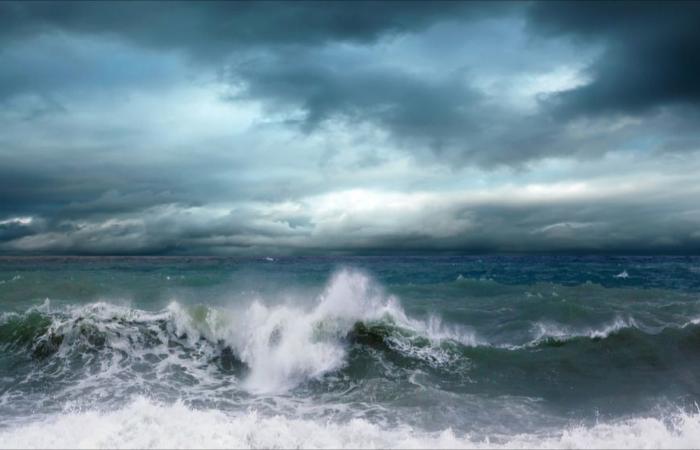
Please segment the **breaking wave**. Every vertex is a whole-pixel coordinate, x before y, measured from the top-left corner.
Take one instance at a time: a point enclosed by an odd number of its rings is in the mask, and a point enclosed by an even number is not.
[[[176,370],[198,383],[211,379],[212,371],[217,371],[250,393],[275,393],[288,391],[303,383],[350,367],[356,360],[347,356],[351,351],[396,354],[434,370],[458,371],[463,378],[468,376],[469,364],[480,359],[512,361],[511,353],[526,352],[549,346],[566,346],[584,350],[593,345],[613,345],[615,340],[628,349],[649,339],[670,339],[675,342],[700,337],[700,325],[692,321],[682,326],[652,330],[642,327],[632,318],[619,318],[598,328],[575,329],[554,323],[537,322],[532,325],[532,339],[524,343],[490,344],[466,327],[450,326],[434,315],[424,320],[408,317],[397,298],[386,294],[361,271],[344,270],[335,274],[315,301],[306,307],[291,302],[269,305],[257,298],[236,309],[215,308],[204,306],[185,307],[174,301],[162,311],[152,312],[101,302],[53,311],[49,301],[22,314],[6,313],[0,319],[0,349],[18,356],[28,354],[36,361],[55,365],[53,371],[77,378],[86,371],[100,378],[129,373],[140,380],[165,379]],[[649,351],[647,345],[639,351]]]
[[[345,270],[335,275],[312,307],[306,308],[293,304],[267,305],[258,299],[237,310],[217,309],[204,306],[185,307],[174,301],[163,311],[151,312],[100,302],[64,310],[52,311],[49,301],[22,314],[8,313],[0,318],[0,347],[7,351],[29,351],[34,358],[40,360],[55,358],[70,361],[71,357],[80,356],[80,364],[84,366],[97,359],[110,361],[115,368],[130,359],[153,363],[161,370],[166,364],[192,358],[203,364],[214,363],[229,367],[238,367],[243,387],[252,392],[278,392],[290,389],[302,382],[339,369],[347,364],[349,343],[372,334],[393,350],[437,365],[447,359],[440,345],[447,341],[464,345],[477,345],[473,335],[456,327],[445,326],[436,316],[423,321],[408,317],[395,297],[384,295],[370,278],[359,272]]]
[[[30,310],[0,313],[0,411],[0,447],[245,447],[286,448],[341,447],[462,448],[695,447],[700,440],[699,385],[700,314],[697,293],[639,289],[631,276],[623,288],[584,283],[571,286],[547,283],[520,285],[501,284],[487,276],[454,280],[456,268],[425,282],[411,275],[380,275],[391,285],[385,289],[360,270],[341,270],[323,280],[317,266],[293,266],[295,275],[266,278],[279,264],[262,261],[266,270],[229,279],[230,267],[173,269],[150,265],[142,271],[114,272],[112,268],[71,273],[78,281],[69,288],[56,287],[53,272],[40,295],[33,274],[3,284],[6,312],[39,295],[55,297]],[[114,297],[134,299],[129,304],[94,300]],[[129,292],[119,288],[135,277],[140,279]],[[116,276],[112,289],[102,283]],[[602,274],[609,280],[617,265]],[[162,291],[151,288],[168,281]]]

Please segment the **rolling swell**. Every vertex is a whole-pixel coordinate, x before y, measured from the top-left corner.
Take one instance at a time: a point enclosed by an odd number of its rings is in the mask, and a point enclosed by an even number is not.
[[[421,259],[394,258],[365,260],[314,259],[249,262],[84,261],[14,265],[0,275],[6,282],[0,288],[0,447],[36,446],[229,447],[585,447],[694,446],[699,436],[700,308],[698,292],[677,286],[696,286],[686,262],[660,260],[648,271],[637,261],[573,261],[563,268],[560,259],[547,259],[533,266],[509,260]],[[359,270],[335,270],[342,264],[365,267],[383,281],[381,286]],[[648,284],[644,273],[664,282]],[[630,278],[614,278],[625,269]]]
[[[186,308],[173,301],[166,309],[152,312],[101,302],[60,310],[52,310],[49,303],[22,313],[5,313],[0,320],[0,349],[17,364],[31,365],[40,372],[50,365],[51,373],[61,375],[64,382],[107,373],[144,384],[148,379],[177,374],[169,380],[175,390],[178,386],[225,380],[248,392],[259,393],[287,391],[309,382],[323,384],[326,377],[343,377],[347,382],[333,388],[345,389],[374,377],[407,381],[418,371],[428,375],[428,381],[450,391],[515,395],[554,399],[578,394],[571,387],[591,386],[592,390],[581,389],[582,401],[595,400],[597,394],[634,396],[639,392],[671,385],[684,386],[689,392],[700,392],[693,373],[700,369],[697,353],[700,348],[700,324],[694,320],[683,325],[648,329],[629,319],[619,319],[596,328],[573,330],[550,324],[532,323],[533,338],[525,342],[491,343],[463,329],[448,326],[437,319],[418,320],[407,316],[396,298],[382,294],[363,274],[343,271],[334,277],[311,309],[287,305],[266,305],[255,300],[244,308],[232,311],[199,306]],[[642,381],[630,382],[628,375],[635,370],[648,374]]]
[[[604,326],[601,330],[585,334],[562,336],[544,336],[522,345],[493,345],[483,342],[471,345],[448,339],[436,342],[424,336],[399,329],[388,323],[370,324],[358,323],[350,334],[351,340],[362,347],[380,352],[388,359],[397,360],[407,367],[415,368],[418,361],[441,373],[436,374],[442,385],[477,392],[489,390],[495,393],[517,395],[572,395],[565,392],[574,386],[602,384],[591,392],[630,391],[634,384],[628,376],[632,372],[643,370],[646,374],[646,388],[657,382],[660,387],[675,382],[690,386],[692,391],[700,392],[700,387],[693,372],[700,369],[700,323],[690,322],[682,326],[668,326],[657,332],[650,332],[633,325],[612,329]],[[537,390],[532,389],[533,384],[537,386]]]

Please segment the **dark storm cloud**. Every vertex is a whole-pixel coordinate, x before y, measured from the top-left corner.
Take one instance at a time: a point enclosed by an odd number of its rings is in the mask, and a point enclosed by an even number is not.
[[[60,173],[48,167],[36,166],[32,168],[22,167],[0,167],[0,220],[4,217],[41,213],[58,218],[68,218],[78,216],[101,215],[134,211],[157,204],[181,202],[188,198],[183,192],[175,193],[169,190],[172,185],[165,180],[153,179],[146,170],[139,177],[132,171],[127,179],[126,170],[119,177],[119,169],[113,168],[108,173],[97,171],[90,173],[84,173],[68,169]],[[119,195],[119,190],[125,193]]]
[[[0,221],[0,243],[12,241],[27,236],[31,236],[44,230],[43,224],[39,221],[24,222],[21,220],[15,219],[13,220],[8,220]]]
[[[0,100],[27,92],[39,95],[38,103],[23,114],[26,119],[49,112],[63,111],[64,107],[54,94],[69,88],[83,92],[91,86],[102,87],[133,81],[164,80],[173,67],[160,67],[117,48],[75,49],[68,59],[55,51],[52,45],[32,43],[31,58],[26,58],[27,48],[12,49],[16,42],[41,36],[59,39],[64,34],[111,37],[148,48],[181,51],[191,58],[218,67],[227,66],[231,81],[246,84],[248,97],[303,110],[302,127],[306,132],[331,119],[371,123],[384,129],[408,148],[428,148],[450,160],[473,160],[472,154],[481,150],[479,146],[465,147],[465,135],[474,130],[475,116],[484,116],[477,109],[477,91],[449,73],[440,80],[429,80],[395,69],[366,69],[350,70],[341,63],[325,60],[314,51],[330,43],[347,42],[367,44],[386,36],[419,31],[437,23],[474,21],[522,9],[521,4],[504,2],[358,2],[174,2],[166,8],[159,2],[110,2],[106,5],[88,2],[57,2],[0,3],[0,41],[10,48],[1,56],[4,68],[0,70]],[[260,51],[269,56],[263,65],[237,66],[226,62]],[[94,53],[101,50],[111,52],[103,57]]]
[[[417,141],[439,153],[443,148],[451,146],[466,133],[475,131],[477,115],[475,110],[481,101],[479,93],[469,87],[461,78],[460,74],[450,74],[438,80],[427,80],[396,69],[377,68],[370,65],[357,67],[321,60],[313,53],[295,52],[287,55],[256,59],[236,65],[232,72],[232,79],[242,84],[244,88],[242,97],[263,100],[273,105],[271,110],[278,110],[282,107],[302,110],[302,116],[290,119],[299,121],[304,131],[312,131],[328,121],[336,119],[352,122],[368,122],[378,126],[402,140],[413,144]]]
[[[345,61],[315,51],[299,50],[240,59],[229,67],[228,80],[240,89],[229,100],[250,99],[263,101],[268,107],[269,114],[308,133],[319,131],[328,123],[370,124],[385,132],[401,148],[422,159],[457,166],[475,165],[489,169],[501,166],[522,168],[526,163],[550,156],[572,155],[579,157],[594,157],[619,148],[621,142],[629,142],[630,136],[645,132],[638,127],[627,127],[614,132],[593,130],[584,134],[567,128],[566,124],[548,114],[538,113],[528,114],[514,113],[510,107],[498,104],[469,83],[469,69],[446,71],[437,76],[418,75],[408,70],[371,61],[367,62]]]
[[[308,132],[331,120],[368,123],[383,129],[405,149],[420,155],[428,148],[438,161],[456,165],[517,166],[546,156],[600,154],[617,147],[615,135],[605,142],[596,136],[570,135],[561,122],[562,117],[605,112],[642,112],[659,105],[696,102],[698,98],[699,42],[695,25],[699,7],[683,5],[642,4],[558,3],[527,4],[462,2],[224,2],[174,3],[165,8],[159,2],[112,2],[107,5],[89,2],[33,2],[25,3],[0,3],[0,34],[7,43],[23,38],[60,32],[89,36],[110,36],[148,48],[182,51],[189,57],[219,67],[226,67],[227,79],[244,87],[243,97],[265,101],[274,110],[301,111],[302,115],[291,119]],[[423,30],[432,25],[456,20],[468,28],[470,23],[488,18],[518,17],[524,10],[532,33],[552,37],[574,37],[580,42],[601,44],[606,51],[590,68],[592,83],[542,99],[543,110],[524,117],[495,104],[471,84],[470,67],[450,71],[437,78],[411,72],[403,65],[382,64],[372,59],[347,63],[319,51],[329,44],[338,42],[373,43],[384,36]],[[173,67],[142,67],[150,62],[114,52],[109,64],[65,64],[61,57],[46,66],[5,55],[5,70],[0,69],[0,98],[24,91],[40,92],[44,101],[26,116],[40,114],[58,103],[50,94],[61,86],[74,85],[83,90],[97,79],[101,85],[128,80],[162,80]],[[51,61],[49,52],[40,61]],[[444,42],[444,46],[460,45],[454,42]],[[493,37],[479,36],[488,43]]]
[[[232,102],[240,98],[261,100],[266,103],[272,116],[278,111],[293,111],[285,120],[307,132],[313,132],[334,121],[356,124],[369,123],[386,132],[401,148],[422,159],[435,160],[457,167],[475,165],[483,168],[506,167],[522,168],[529,163],[546,157],[571,156],[582,159],[598,157],[606,152],[633,147],[650,138],[648,122],[623,126],[613,130],[595,123],[586,124],[586,132],[582,134],[580,124],[571,124],[548,111],[525,114],[514,112],[507,106],[500,105],[469,83],[469,70],[457,70],[432,77],[421,76],[391,66],[351,64],[336,61],[313,52],[298,51],[253,58],[233,64],[229,80],[243,89],[231,98]],[[682,116],[657,118],[651,133],[666,135],[673,129],[688,137],[693,130],[697,114],[687,112]]]
[[[593,2],[577,1],[573,2],[543,2],[535,4],[529,13],[530,27],[533,33],[549,37],[569,37],[582,44],[599,43],[605,48],[603,55],[589,68],[592,83],[561,93],[553,99],[555,110],[572,116],[611,113],[641,114],[659,107],[678,104],[699,106],[700,100],[700,2]]]
[[[0,253],[249,254],[468,251],[700,252],[697,182],[684,178],[697,166],[700,62],[698,5],[694,3],[647,3],[361,2],[24,2],[0,2],[0,168]],[[589,56],[591,49],[600,49],[588,67],[589,82],[581,84],[572,53]],[[649,185],[659,173],[684,179],[650,188],[634,178],[635,173]],[[572,180],[594,185],[599,192],[579,196]],[[586,163],[616,152],[633,156],[594,163],[580,174]],[[472,192],[505,188],[502,193],[482,198]],[[612,195],[623,180],[637,187]]]
[[[285,221],[270,220],[264,215],[243,207],[233,209],[226,214],[215,217],[197,214],[196,210],[181,207],[177,205],[162,205],[143,210],[120,214],[105,220],[95,220],[88,218],[58,221],[46,227],[40,220],[29,224],[21,224],[14,220],[0,225],[0,251],[60,254],[186,254],[211,253],[232,254],[251,251],[271,251],[275,253],[291,252],[298,237],[309,237],[309,228],[291,226]]]
[[[168,207],[158,207],[104,221],[72,221],[50,228],[35,224],[22,224],[14,220],[0,226],[0,234],[5,243],[0,243],[0,249],[33,253],[124,254],[189,254],[206,253],[223,254],[358,253],[417,253],[441,251],[457,252],[569,252],[618,253],[691,253],[700,251],[700,230],[697,212],[691,213],[696,190],[682,195],[648,195],[651,199],[635,198],[635,195],[614,195],[597,200],[589,197],[543,201],[535,199],[523,202],[502,199],[497,201],[455,201],[436,206],[426,205],[418,216],[411,216],[390,207],[377,209],[376,214],[398,225],[382,232],[371,223],[353,217],[352,211],[328,228],[323,223],[326,219],[308,212],[307,225],[294,228],[286,218],[247,208],[237,208],[224,215],[212,218],[203,217],[192,211]],[[447,234],[439,230],[442,223],[464,223]],[[415,226],[422,220],[435,225],[425,227]]]
[[[382,2],[362,1],[340,2],[287,1],[275,2],[172,2],[165,7],[161,2],[99,2],[0,2],[0,37],[8,40],[42,32],[63,31],[93,34],[114,34],[141,44],[164,48],[184,49],[197,58],[220,57],[229,53],[232,49],[260,45],[317,45],[332,41],[370,42],[385,34],[420,30],[437,21],[489,15],[511,6],[504,3],[494,5],[487,2]]]
[[[681,128],[694,113],[678,106],[696,107],[700,98],[700,14],[700,7],[683,3],[654,3],[544,2],[528,6],[526,17],[530,33],[550,38],[571,38],[580,46],[600,46],[604,51],[587,70],[591,80],[588,84],[541,97],[539,111],[523,115],[495,103],[472,84],[468,66],[433,79],[391,66],[383,67],[375,60],[347,64],[312,50],[279,53],[270,52],[264,57],[252,58],[247,64],[232,64],[231,79],[240,83],[248,97],[266,101],[275,110],[301,111],[302,115],[295,118],[305,131],[316,130],[319,124],[333,120],[370,123],[386,131],[406,150],[419,155],[429,148],[438,161],[457,166],[474,164],[488,168],[499,166],[518,167],[544,157],[555,156],[596,157],[607,152],[629,148],[644,140],[664,140],[658,137],[670,128]],[[570,119],[603,117],[609,113],[627,113],[644,117],[648,122],[614,131],[600,131],[594,124],[583,134],[580,122],[569,128]],[[654,124],[656,109],[664,106],[674,107],[671,120],[668,116]],[[511,8],[510,15],[515,17],[521,11]],[[660,147],[680,147],[663,142]]]

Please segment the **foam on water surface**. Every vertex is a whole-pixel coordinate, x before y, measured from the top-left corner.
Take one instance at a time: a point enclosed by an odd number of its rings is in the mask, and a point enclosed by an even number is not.
[[[159,404],[144,398],[137,398],[122,409],[109,412],[87,411],[69,411],[32,423],[0,430],[0,448],[696,448],[700,438],[700,414],[680,414],[664,421],[650,417],[639,418],[587,427],[580,426],[538,434],[526,434],[479,439],[473,439],[468,435],[461,435],[450,429],[431,433],[421,431],[407,425],[386,428],[362,419],[356,419],[340,424],[329,421],[295,419],[282,416],[264,416],[252,411],[241,414],[229,414],[214,410],[194,410],[179,403],[168,405]]]
[[[383,320],[424,336],[435,342],[449,339],[472,344],[473,338],[442,325],[439,319],[432,317],[427,321],[416,320],[408,317],[395,297],[385,295],[363,272],[344,270],[335,274],[319,297],[309,309],[294,304],[268,305],[255,300],[243,310],[232,311],[208,310],[204,322],[193,323],[191,315],[183,315],[178,305],[174,304],[169,307],[178,318],[177,323],[192,336],[203,335],[212,342],[224,341],[248,367],[251,371],[244,381],[244,386],[253,392],[264,393],[286,391],[303,381],[338,369],[346,363],[347,347],[345,339],[357,323],[369,323]],[[397,336],[393,338],[396,348],[435,360],[445,358],[436,350],[424,349],[417,354],[409,342]]]
[[[581,282],[569,285],[540,280],[527,284],[501,283],[498,274],[448,266],[437,270],[416,259],[400,263],[426,266],[421,277],[407,277],[405,267],[383,266],[384,277],[362,269],[332,269],[306,284],[298,281],[317,266],[286,260],[259,260],[258,274],[246,271],[243,285],[226,281],[228,268],[197,269],[126,266],[125,270],[84,268],[71,274],[79,282],[56,285],[57,273],[25,272],[22,277],[2,285],[0,294],[14,298],[0,313],[0,364],[7,372],[0,375],[0,447],[302,448],[385,447],[418,448],[592,448],[695,447],[699,441],[697,402],[700,334],[700,310],[696,293],[636,286],[654,276],[634,262],[596,265],[600,276],[579,275]],[[134,295],[119,296],[116,289],[102,289],[106,282],[122,287],[126,279],[139,279]],[[623,266],[636,275],[625,281],[611,279]],[[159,285],[168,295],[149,299]],[[32,301],[18,301],[24,290],[33,294]],[[18,274],[11,270],[0,278],[9,281]],[[80,294],[87,283],[95,294]],[[673,276],[693,276],[688,269]],[[52,290],[39,289],[47,281]]]

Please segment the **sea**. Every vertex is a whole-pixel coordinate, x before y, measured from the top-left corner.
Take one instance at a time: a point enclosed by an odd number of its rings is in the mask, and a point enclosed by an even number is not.
[[[220,257],[0,257],[0,448],[663,448],[700,447],[700,257],[516,256],[355,256],[230,258]]]

